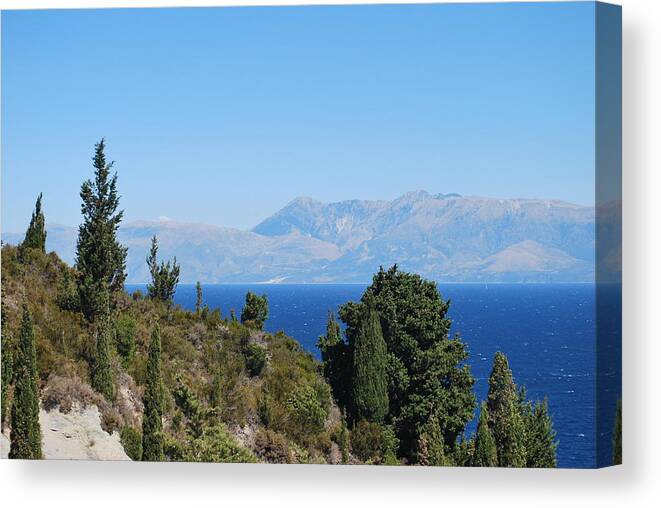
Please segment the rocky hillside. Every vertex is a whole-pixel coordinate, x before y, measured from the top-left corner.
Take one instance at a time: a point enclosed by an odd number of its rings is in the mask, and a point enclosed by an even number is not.
[[[144,261],[152,234],[157,234],[163,256],[178,258],[182,265],[181,282],[367,282],[380,265],[387,266],[396,263],[403,268],[438,281],[507,281],[511,282],[588,281],[594,278],[595,209],[554,200],[465,197],[454,194],[432,194],[417,190],[392,201],[351,201],[324,203],[308,198],[298,198],[250,231],[166,220],[133,222],[122,226],[119,236],[121,242],[129,248],[128,282],[143,282],[149,279]],[[48,231],[47,245],[72,263],[76,234],[75,228],[51,225]],[[22,235],[3,234],[3,240],[15,244],[22,240]]]
[[[67,310],[62,303],[70,293],[73,272],[55,253],[45,254],[32,250],[26,259],[19,261],[16,247],[5,245],[2,249],[2,284],[7,333],[16,338],[19,333],[22,304],[27,303],[32,316],[36,347],[43,452],[46,458],[113,459],[137,458],[141,456],[142,403],[146,380],[148,342],[155,323],[159,323],[162,346],[165,448],[166,459],[175,461],[317,463],[340,462],[342,419],[317,361],[294,340],[282,334],[269,334],[246,326],[215,309],[204,308],[196,313],[145,298],[139,294],[121,294],[116,311],[110,362],[117,394],[110,402],[90,387],[95,346],[94,334],[80,313]],[[7,451],[7,436],[0,439],[3,453]],[[11,389],[8,400],[12,403]]]

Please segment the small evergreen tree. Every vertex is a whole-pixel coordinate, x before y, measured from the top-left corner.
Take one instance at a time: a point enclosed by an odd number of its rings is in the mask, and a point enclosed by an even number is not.
[[[198,280],[196,283],[196,298],[195,311],[198,316],[200,315],[202,307],[202,288],[201,284]]]
[[[161,340],[159,327],[155,326],[152,332],[148,355],[146,387],[143,401],[144,409],[142,427],[143,450],[142,461],[164,461],[164,454],[163,449],[164,439],[162,425],[162,419],[164,407],[161,367]]]
[[[444,444],[444,439],[438,418],[434,414],[423,427],[419,435],[418,442],[418,464],[426,466],[445,466],[450,464],[445,455]]]
[[[471,465],[477,467],[494,467],[498,465],[496,444],[488,425],[489,417],[488,409],[486,403],[482,403],[475,440],[473,455]]]
[[[181,377],[177,376],[176,385],[173,394],[176,403],[186,420],[186,432],[194,439],[201,438],[204,432],[207,418],[210,413],[203,405],[195,393],[182,381]]]
[[[46,244],[46,238],[47,234],[45,228],[45,218],[42,209],[42,194],[39,194],[35,204],[35,208],[32,214],[31,220],[27,229],[24,240],[20,246],[19,251],[19,258],[21,258],[26,249],[34,249],[45,254]]]
[[[1,293],[0,299],[1,329],[0,337],[1,339],[1,394],[0,431],[4,429],[7,422],[9,405],[8,404],[9,390],[13,380],[14,364],[13,339],[7,326],[6,315],[4,289],[4,283],[0,287]]]
[[[525,427],[521,413],[519,399],[516,386],[514,382],[507,358],[502,352],[496,352],[493,367],[489,380],[489,386],[487,401],[489,427],[495,440],[499,467],[526,467],[526,446]]]
[[[252,326],[260,330],[263,328],[264,323],[268,317],[268,300],[266,295],[259,296],[249,291],[246,295],[245,304],[241,313],[241,322],[248,326]]]
[[[525,427],[526,451],[526,467],[533,468],[555,468],[557,464],[556,453],[557,444],[556,439],[556,434],[553,428],[552,420],[548,412],[548,404],[546,400],[535,403],[526,402],[522,409]]]
[[[352,380],[354,421],[365,420],[376,423],[382,423],[389,409],[387,373],[387,351],[380,324],[379,316],[375,308],[373,300],[369,299],[364,318],[354,345],[353,373]]]
[[[622,464],[622,402],[620,398],[617,403],[616,414],[614,426],[613,437],[613,464],[618,465]]]
[[[9,458],[24,459],[42,459],[41,442],[41,432],[39,422],[39,398],[38,394],[35,341],[32,320],[28,307],[24,303],[20,335],[17,351],[15,374],[16,381],[13,402],[11,410],[11,440]]]
[[[159,264],[157,261],[158,245],[156,236],[152,236],[150,253],[147,258],[147,262],[151,276],[152,281],[147,287],[148,293],[150,298],[162,301],[170,304],[174,296],[179,279],[180,268],[175,257],[172,263],[163,261]]]
[[[93,388],[103,395],[109,402],[115,399],[115,389],[110,360],[110,347],[113,341],[113,328],[109,314],[107,312],[99,321],[96,326],[95,339],[96,345],[93,369],[92,384]]]
[[[81,211],[84,221],[79,227],[76,249],[76,266],[78,274],[77,282],[81,311],[90,322],[105,311],[104,291],[108,291],[111,307],[114,308],[114,297],[117,292],[122,290],[126,276],[125,272],[127,249],[119,244],[116,233],[123,218],[123,211],[118,211],[119,197],[117,190],[117,174],[109,176],[113,163],[106,164],[105,152],[105,142],[103,138],[95,147],[93,163],[95,169],[94,180],[87,180],[82,184],[80,194],[82,200]]]

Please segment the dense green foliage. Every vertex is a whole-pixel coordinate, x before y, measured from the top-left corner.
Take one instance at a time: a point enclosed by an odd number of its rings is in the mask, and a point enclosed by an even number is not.
[[[160,461],[164,460],[163,443],[163,433],[162,420],[164,408],[161,366],[161,335],[157,325],[153,330],[149,347],[146,375],[146,388],[143,402],[144,410],[142,426],[143,444],[143,450],[142,461]]]
[[[24,240],[20,246],[19,251],[19,258],[24,258],[25,254],[28,249],[34,249],[44,254],[46,250],[46,240],[45,217],[42,208],[42,194],[39,194],[35,204],[35,208],[32,215],[28,228],[27,228]]]
[[[93,366],[92,387],[110,401],[115,398],[115,386],[111,369],[110,359],[113,330],[109,315],[107,314],[99,319],[96,325],[95,337],[96,347]]]
[[[150,253],[146,260],[151,276],[151,282],[147,287],[149,297],[170,304],[174,296],[179,279],[180,269],[175,257],[172,263],[163,261],[159,264],[157,260],[158,244],[156,236],[152,236]]]
[[[247,326],[253,327],[260,330],[263,328],[264,323],[268,317],[268,301],[266,295],[259,296],[249,291],[246,295],[245,304],[241,313],[241,322]]]
[[[494,438],[489,427],[489,416],[487,404],[484,401],[481,406],[477,430],[476,433],[474,447],[475,447],[471,465],[477,467],[494,467],[498,465],[498,461],[496,445]]]
[[[20,459],[42,459],[41,442],[41,432],[39,424],[39,399],[37,381],[37,373],[35,341],[32,318],[28,308],[24,303],[22,310],[22,319],[15,366],[15,377],[16,381],[11,412],[11,440],[9,458]]]
[[[336,321],[333,311],[329,311],[328,316],[325,336],[321,336],[317,342],[317,346],[320,351],[323,364],[323,369],[324,375],[331,386],[335,399],[341,407],[347,408],[351,400],[350,395],[351,364],[349,360],[350,347],[342,339],[340,324]]]
[[[555,468],[557,464],[556,453],[557,444],[556,439],[556,434],[553,428],[552,420],[548,412],[548,405],[546,400],[540,402],[532,403],[528,401],[522,402],[522,410],[525,428],[526,467],[535,468]]]
[[[248,374],[252,377],[260,375],[264,369],[267,363],[267,354],[265,349],[261,346],[257,344],[250,344],[245,348],[246,367]]]
[[[417,445],[417,463],[421,465],[434,466],[442,466],[451,465],[452,463],[445,455],[444,439],[439,419],[436,415],[432,414],[427,422],[422,426]]]
[[[364,419],[371,422],[382,423],[389,410],[387,371],[387,351],[381,328],[380,321],[372,299],[368,299],[365,309],[365,315],[362,319],[353,345],[352,386],[352,411],[354,420],[359,421]]]
[[[493,435],[496,445],[499,467],[524,467],[526,463],[525,436],[525,427],[520,408],[517,390],[506,356],[498,351],[495,356],[492,370],[489,380],[489,388],[487,398],[487,404],[489,419],[489,427]]]
[[[398,463],[396,455],[399,443],[394,431],[391,426],[385,426],[363,420],[354,425],[354,428],[351,433],[351,445],[353,453],[363,462],[374,464],[382,464],[393,465]]]
[[[546,401],[536,402],[527,401],[524,388],[518,391],[506,355],[497,351],[489,381],[489,387],[486,404],[487,404],[489,429],[495,441],[498,467],[534,467],[541,468],[556,467],[556,436]]]
[[[120,356],[122,362],[125,367],[127,367],[131,364],[135,354],[136,348],[137,323],[130,315],[122,314],[115,319],[115,344],[117,352]]]
[[[615,420],[613,434],[613,464],[616,465],[622,464],[622,403],[620,398],[617,403]]]
[[[3,282],[0,299],[1,330],[0,334],[1,346],[1,362],[0,366],[1,382],[1,389],[0,400],[1,404],[0,419],[0,431],[4,430],[6,421],[8,417],[9,399],[9,394],[14,375],[14,357],[13,348],[14,348],[12,336],[6,324],[6,315],[4,289],[4,280]]]
[[[80,194],[82,200],[81,211],[84,222],[79,226],[76,255],[77,282],[80,308],[86,318],[91,321],[105,311],[103,299],[104,291],[108,292],[112,308],[118,292],[123,291],[123,286],[126,276],[125,272],[127,249],[119,244],[116,234],[123,217],[123,211],[118,211],[119,200],[116,172],[111,178],[110,173],[113,163],[106,163],[105,152],[105,142],[103,138],[95,147],[95,154],[93,158],[94,171],[94,180],[87,180],[82,184]]]
[[[120,434],[121,443],[126,453],[132,460],[137,461],[142,460],[143,453],[142,444],[142,437],[139,431],[133,427],[128,425],[122,427]]]
[[[381,268],[359,302],[350,302],[340,307],[340,318],[345,322],[348,342],[341,346],[334,338],[326,337],[322,344],[322,353],[329,362],[326,370],[336,374],[329,378],[339,403],[351,413],[354,407],[352,383],[345,373],[354,365],[354,355],[367,313],[368,301],[372,300],[377,313],[386,347],[386,373],[389,406],[384,421],[393,425],[400,443],[398,456],[412,462],[417,460],[421,434],[425,432],[424,427],[433,416],[441,430],[445,452],[451,453],[459,436],[473,416],[475,398],[472,392],[473,379],[466,364],[467,352],[464,344],[458,337],[448,338],[450,321],[446,316],[449,305],[441,297],[434,282],[425,280],[418,275],[400,271],[394,266],[386,271]]]

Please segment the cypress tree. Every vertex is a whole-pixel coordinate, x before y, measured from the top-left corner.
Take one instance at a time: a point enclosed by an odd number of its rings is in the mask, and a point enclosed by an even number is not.
[[[105,311],[103,292],[107,290],[110,298],[110,307],[114,307],[114,295],[124,287],[127,249],[117,241],[117,231],[123,217],[123,211],[118,211],[119,197],[117,190],[117,174],[110,176],[113,163],[106,163],[105,152],[105,142],[103,138],[95,147],[95,154],[93,158],[94,172],[94,180],[87,180],[82,184],[80,194],[82,201],[81,210],[83,221],[79,228],[76,250],[76,266],[78,274],[77,282],[81,311],[90,322]]]
[[[446,466],[451,464],[446,458],[444,447],[444,438],[437,415],[433,415],[423,427],[418,440],[418,464],[428,466]]]
[[[373,300],[369,297],[365,314],[354,344],[353,370],[352,381],[354,421],[365,420],[376,423],[382,423],[389,410],[387,374],[387,351],[381,328],[380,321]]]
[[[1,324],[1,331],[0,335],[1,341],[1,392],[0,431],[4,429],[8,416],[8,403],[9,389],[13,379],[14,363],[13,340],[6,323],[6,315],[4,289],[4,283],[1,288],[0,304]]]
[[[34,333],[31,316],[28,307],[24,303],[20,335],[17,351],[15,374],[16,381],[11,412],[11,440],[9,458],[24,459],[42,459],[41,442],[41,432],[39,424],[39,401],[37,383],[36,356]]]
[[[152,281],[147,287],[148,293],[150,298],[162,301],[167,303],[171,303],[174,296],[179,279],[180,269],[175,257],[171,265],[170,261],[167,262],[161,261],[160,265],[157,261],[158,245],[156,236],[152,236],[150,253],[146,260],[150,271]]]
[[[471,465],[477,467],[494,467],[498,465],[496,446],[495,441],[488,424],[489,416],[487,404],[483,402],[481,406],[479,420],[475,440],[475,448],[473,453],[473,457]]]
[[[614,426],[613,437],[613,464],[618,465],[622,464],[622,402],[620,398],[617,403],[616,413]]]
[[[526,463],[525,448],[526,443],[524,422],[521,414],[518,394],[506,356],[501,352],[496,352],[493,367],[489,380],[489,387],[487,401],[489,427],[495,440],[499,467],[525,467]]]
[[[35,206],[24,240],[21,245],[19,251],[19,258],[25,249],[35,249],[45,254],[46,242],[45,218],[42,209],[42,194],[40,193],[36,201]]]
[[[164,461],[162,420],[163,410],[163,392],[161,368],[161,342],[160,331],[157,324],[152,332],[148,355],[146,388],[144,396],[143,430],[143,450],[142,461]]]
[[[201,284],[198,280],[196,283],[196,299],[195,310],[197,315],[199,315],[201,311],[202,305],[202,288]]]
[[[348,364],[347,357],[349,354],[349,348],[342,338],[340,326],[336,320],[333,312],[329,310],[327,320],[326,335],[319,337],[317,344],[321,354],[324,375],[332,388],[333,394],[340,407],[345,408],[348,406],[349,402],[350,375],[351,371],[347,369]]]
[[[110,349],[112,341],[113,329],[112,323],[108,312],[99,319],[95,335],[96,337],[96,348],[94,361],[92,382],[93,388],[103,395],[109,402],[115,399],[115,389],[110,362]],[[107,300],[108,296],[103,296]]]
[[[556,434],[553,428],[552,420],[548,412],[548,402],[545,400],[534,404],[526,403],[522,410],[525,426],[526,452],[526,467],[533,468],[553,468],[557,466],[556,451],[557,445],[556,438]]]

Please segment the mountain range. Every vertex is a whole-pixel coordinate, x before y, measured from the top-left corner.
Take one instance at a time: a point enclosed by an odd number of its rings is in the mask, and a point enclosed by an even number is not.
[[[499,199],[413,191],[391,201],[354,200],[326,203],[305,197],[297,198],[249,231],[198,223],[185,223],[167,219],[129,222],[122,225],[119,232],[120,241],[129,248],[127,264],[128,282],[145,282],[149,275],[145,261],[152,234],[159,239],[159,255],[168,258],[175,256],[181,265],[181,283],[190,283],[198,280],[209,283],[262,282],[276,283],[367,282],[378,268],[396,263],[402,268],[442,282],[575,282],[595,280],[595,208],[554,200],[530,199]],[[73,263],[77,228],[49,224],[46,248],[56,251],[66,262]],[[22,241],[22,234],[2,233],[3,242],[16,243]]]

